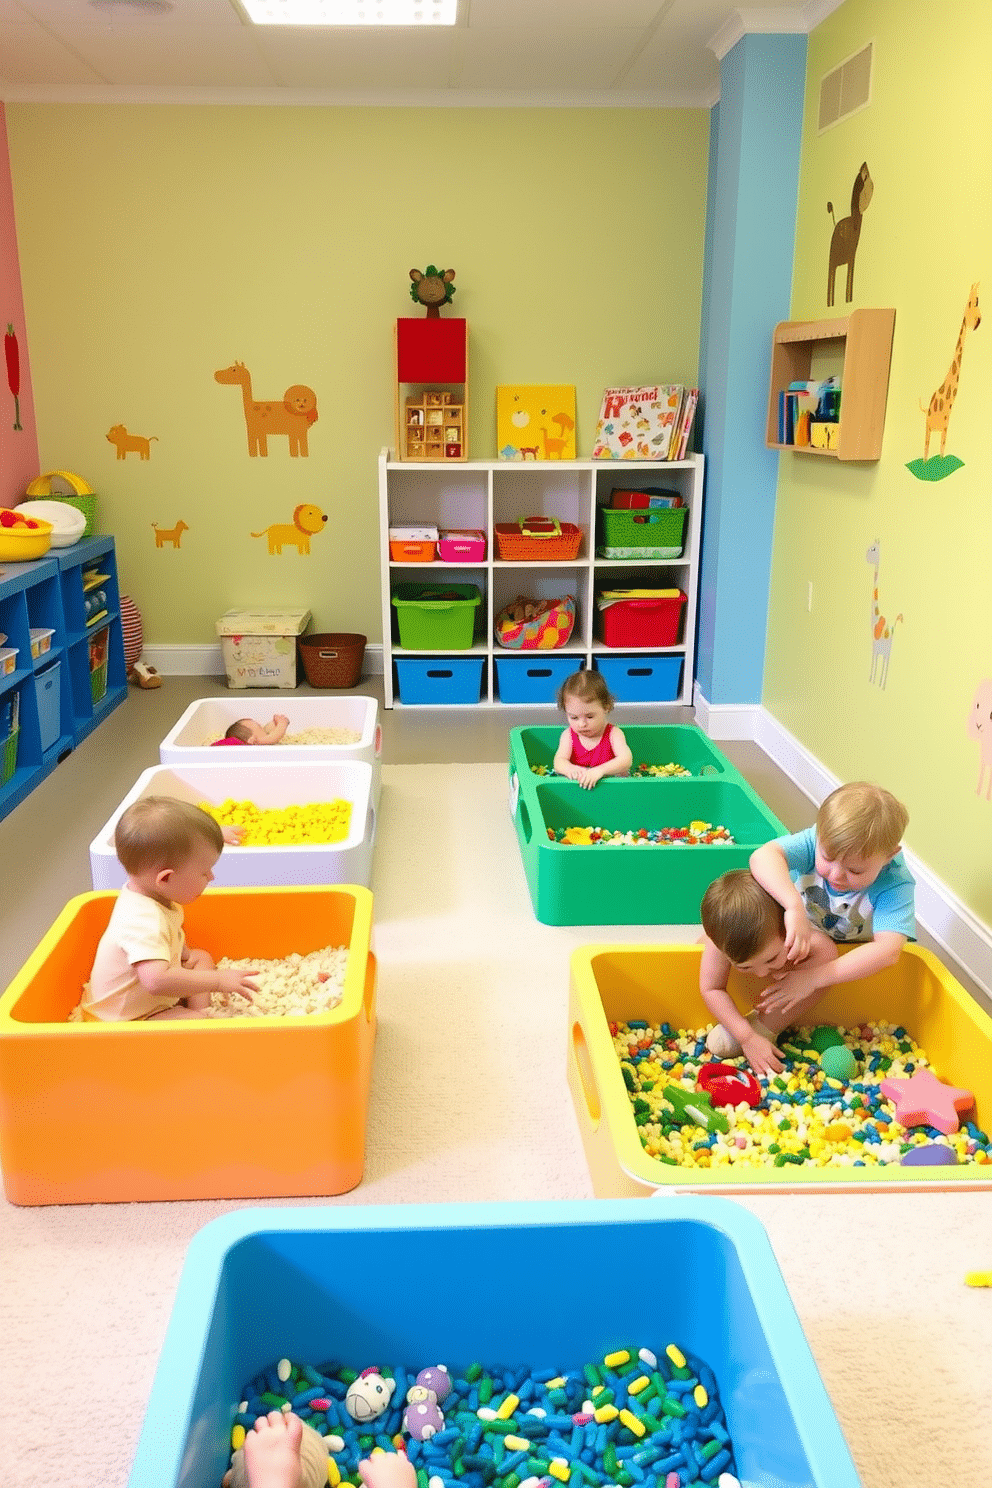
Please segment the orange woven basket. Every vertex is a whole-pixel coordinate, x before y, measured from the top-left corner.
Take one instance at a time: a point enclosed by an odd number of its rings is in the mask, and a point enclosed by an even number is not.
[[[498,554],[501,559],[546,561],[551,560],[571,560],[578,556],[583,533],[577,525],[545,517],[526,517],[511,523],[496,524],[495,531]]]

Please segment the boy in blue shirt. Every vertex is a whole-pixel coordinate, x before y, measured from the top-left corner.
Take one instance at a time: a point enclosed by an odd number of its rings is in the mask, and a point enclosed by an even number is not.
[[[841,785],[822,802],[814,828],[762,845],[749,858],[753,877],[784,909],[786,954],[791,970],[763,994],[758,1004],[759,1016],[769,1012],[781,1028],[794,1009],[809,1003],[811,993],[825,994],[830,986],[866,978],[895,964],[906,940],[915,940],[915,884],[899,849],[908,818],[906,808],[888,791],[865,781]],[[814,927],[838,943],[855,943],[857,948],[844,956],[816,966],[804,966],[814,941]]]

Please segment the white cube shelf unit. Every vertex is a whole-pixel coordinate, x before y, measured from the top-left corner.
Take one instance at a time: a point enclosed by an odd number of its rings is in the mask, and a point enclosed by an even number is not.
[[[656,700],[691,705],[694,667],[703,488],[704,457],[697,454],[679,462],[474,460],[456,464],[399,462],[384,448],[379,459],[381,577],[385,708],[404,705],[394,663],[405,658],[481,658],[479,698],[470,705],[502,705],[496,662],[511,657],[568,657],[577,669],[595,664],[597,656],[617,658],[668,654],[682,657],[681,679],[676,693]],[[596,558],[597,507],[609,505],[613,489],[642,489],[649,487],[679,491],[688,507],[682,555],[676,559],[631,560]],[[472,644],[468,650],[412,650],[401,647],[392,596],[398,583],[476,584],[481,591]],[[595,594],[607,587],[679,588],[688,596],[676,645],[621,648],[607,646],[597,637]],[[545,599],[572,594],[576,601],[576,621],[569,644],[555,651],[519,651],[501,647],[494,641],[494,616],[517,595]],[[575,560],[507,561],[498,556],[494,526],[530,516],[554,517],[579,526],[583,537]],[[486,538],[486,557],[479,563],[404,563],[391,560],[389,528],[418,525],[482,530]],[[434,706],[424,700],[407,706]]]

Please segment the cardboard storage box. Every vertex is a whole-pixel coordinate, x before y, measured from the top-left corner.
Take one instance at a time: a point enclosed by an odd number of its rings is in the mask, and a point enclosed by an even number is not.
[[[251,746],[246,760],[252,766],[359,761],[372,768],[372,804],[378,810],[381,785],[381,726],[378,719],[378,702],[375,698],[352,695],[335,698],[301,696],[295,699],[273,699],[273,710],[289,717],[288,735],[298,735],[309,729],[343,729],[360,735],[354,743],[298,745]],[[223,736],[230,725],[245,716],[245,703],[222,696],[192,702],[159,746],[162,765],[207,764],[231,768],[231,751],[206,745],[204,740]],[[268,722],[267,709],[260,698],[253,702],[251,712],[260,721]]]
[[[877,1191],[992,1187],[991,1165],[830,1167],[768,1166],[767,1171],[740,1168],[684,1169],[653,1158],[641,1145],[631,1103],[608,1024],[639,1019],[698,1030],[713,1021],[699,993],[700,944],[637,946],[588,945],[572,953],[568,1029],[568,1078],[595,1193],[601,1197],[644,1196],[659,1188],[727,1193]],[[941,1079],[975,1093],[977,1124],[986,1131],[992,1121],[992,1021],[939,961],[924,948],[909,943],[895,966],[874,977],[832,988],[816,1009],[816,1022],[852,1027],[867,1018],[903,1026],[925,1051]]]
[[[277,770],[268,765],[231,764],[226,750],[226,765],[178,765],[154,767],[144,772],[90,845],[91,873],[94,889],[121,888],[127,878],[113,848],[117,819],[132,802],[149,795],[164,795],[184,801],[219,805],[228,799],[252,801],[259,808],[277,808],[343,799],[352,802],[348,836],[339,843],[309,845],[225,847],[213,870],[216,884],[229,886],[357,883],[370,884],[376,815],[371,799],[372,767],[357,761],[341,762],[316,769],[311,765],[284,765]],[[242,751],[253,756],[261,746]]]
[[[280,1358],[312,1365],[329,1357],[360,1370],[369,1362],[415,1370],[441,1359],[458,1377],[473,1360],[510,1367],[580,1368],[620,1346],[645,1345],[660,1353],[672,1340],[712,1368],[733,1445],[739,1481],[751,1488],[859,1488],[857,1474],[762,1224],[737,1204],[714,1198],[679,1197],[652,1204],[592,1201],[254,1209],[228,1214],[204,1226],[189,1247],[129,1482],[129,1488],[181,1488],[220,1483],[229,1461],[231,1426],[247,1382]],[[368,1284],[370,1278],[435,1278],[437,1284],[398,1307],[396,1286]],[[646,1268],[660,1285],[589,1285],[589,1278],[644,1277]],[[510,1305],[480,1281],[513,1275]]]
[[[255,610],[231,609],[216,621],[216,631],[220,638],[229,687],[236,689],[273,687],[289,689],[297,687],[297,636],[306,632],[312,619],[310,610],[259,609]]]
[[[361,1182],[375,1027],[376,963],[370,953],[372,895],[362,886],[210,890],[185,908],[188,941],[215,956],[275,958],[345,944],[350,952],[342,1000],[331,1012],[303,1017],[245,1017],[105,1024],[66,1022],[79,998],[117,895],[91,892],[71,900],[0,999],[0,1161],[7,1199],[21,1205],[174,1200],[327,1196],[343,1192]]]

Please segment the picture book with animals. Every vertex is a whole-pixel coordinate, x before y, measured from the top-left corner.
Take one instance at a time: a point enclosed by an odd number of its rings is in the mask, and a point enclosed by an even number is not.
[[[681,385],[652,385],[636,387],[608,387],[604,391],[592,452],[592,459],[668,460],[673,438],[678,440],[679,422],[685,390]]]
[[[497,450],[499,459],[520,461],[571,460],[576,458],[575,429],[576,398],[574,385],[502,385],[497,387]]]

